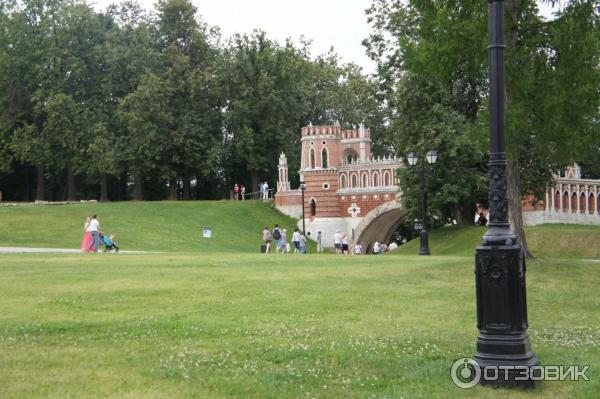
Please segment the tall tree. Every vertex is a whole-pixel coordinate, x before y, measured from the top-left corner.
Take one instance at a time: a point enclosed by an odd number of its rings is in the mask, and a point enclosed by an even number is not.
[[[306,114],[304,77],[306,64],[303,54],[288,41],[283,47],[267,38],[264,32],[255,31],[252,35],[235,35],[226,52],[227,62],[227,90],[228,102],[225,115],[226,125],[232,150],[231,159],[243,169],[249,171],[251,183],[254,189],[258,186],[259,178],[274,176],[278,154],[282,151],[296,154],[299,142],[298,131]]]
[[[127,144],[125,154],[125,158],[129,163],[134,176],[135,183],[134,200],[144,200],[144,177],[154,171],[164,175],[167,167],[164,162],[164,155],[170,148],[169,138],[167,133],[173,130],[174,121],[173,116],[169,111],[169,102],[172,97],[173,88],[170,84],[151,72],[147,72],[142,78],[138,88],[124,99],[119,108],[119,116],[127,129]]]

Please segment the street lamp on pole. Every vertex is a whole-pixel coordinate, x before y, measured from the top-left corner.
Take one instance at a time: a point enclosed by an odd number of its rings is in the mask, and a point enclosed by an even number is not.
[[[421,205],[422,227],[420,231],[420,246],[419,255],[430,255],[430,251],[428,245],[428,236],[426,218],[426,207],[425,184],[425,176],[426,172],[431,171],[431,166],[427,167],[423,166],[424,162],[422,161],[416,172],[419,178],[419,183],[421,195]],[[419,159],[417,155],[413,152],[412,152],[407,155],[407,160],[410,166],[414,169]],[[426,155],[426,159],[429,165],[435,164],[437,157],[437,152],[434,150],[430,150]]]
[[[300,188],[302,196],[301,195],[302,207],[302,234],[305,234],[305,204],[304,193],[306,188],[305,183],[304,181],[300,181]]]
[[[477,351],[474,357],[480,369],[482,378],[479,382],[483,384],[500,385],[534,386],[534,378],[531,372],[533,367],[539,365],[539,361],[531,349],[531,343],[527,332],[528,324],[526,298],[525,275],[526,270],[523,250],[510,226],[508,219],[507,176],[507,164],[504,141],[504,5],[502,0],[488,0],[488,10],[490,98],[490,152],[489,171],[490,175],[489,198],[489,219],[488,228],[481,243],[476,249],[475,268],[476,286],[477,326],[479,333],[476,344]],[[508,372],[499,372],[494,380],[487,379],[487,368],[497,373],[499,368]]]

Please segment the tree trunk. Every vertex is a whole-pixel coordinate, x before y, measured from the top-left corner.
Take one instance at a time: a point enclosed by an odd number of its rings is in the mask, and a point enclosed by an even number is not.
[[[76,184],[75,179],[74,170],[72,166],[68,166],[67,169],[67,201],[72,201],[70,202],[76,201]]]
[[[454,207],[454,218],[458,226],[464,226],[464,222],[462,218],[462,212],[461,207],[463,206],[459,204],[455,204]]]
[[[518,241],[522,246],[527,257],[533,258],[533,254],[529,251],[526,240],[523,222],[522,205],[522,189],[520,171],[520,166],[517,155],[514,160],[508,159],[507,174],[507,186],[509,217],[509,221]],[[510,21],[509,40],[511,49],[516,49],[518,44],[518,24],[520,16],[523,11],[523,5],[521,0],[508,0],[507,5]],[[506,85],[506,103],[509,104],[511,100],[510,80]]]
[[[119,179],[118,184],[118,195],[119,195],[118,199],[122,201],[126,201],[130,199],[129,194],[128,184],[127,184],[129,180],[129,175],[127,171],[124,171]]]
[[[258,186],[259,183],[258,172],[257,170],[252,170],[251,173],[251,180],[252,188],[251,192],[255,192],[259,191]],[[256,200],[256,198],[260,199],[259,196],[261,194],[257,193],[254,197]]]
[[[109,201],[108,190],[108,177],[106,174],[102,174],[101,178],[101,182],[100,186],[101,190],[100,195],[100,202],[107,202]]]
[[[45,187],[44,170],[44,166],[42,165],[37,165],[37,177],[36,200],[39,201],[44,201],[45,197]]]
[[[133,200],[138,201],[142,201],[144,196],[143,195],[143,176],[140,172],[134,174],[134,195]]]
[[[468,199],[459,204],[455,205],[454,213],[454,217],[458,226],[473,225],[473,216],[474,210],[471,203]]]
[[[533,258],[533,254],[529,250],[527,244],[524,230],[522,208],[522,194],[519,163],[518,160],[508,160],[507,177],[507,191],[508,197],[509,219],[512,228],[519,242],[522,246],[527,257]]]
[[[176,201],[178,199],[177,186],[177,179],[176,177],[173,177],[169,178],[169,197],[168,199],[172,201]]]
[[[187,200],[186,201],[191,199],[190,186],[190,180],[189,176],[184,176],[182,180],[182,194],[183,200]]]
[[[26,179],[26,183],[23,200],[26,202],[29,202],[31,198],[31,194],[33,190],[31,183],[31,169],[29,166],[25,167],[26,175],[25,173]]]

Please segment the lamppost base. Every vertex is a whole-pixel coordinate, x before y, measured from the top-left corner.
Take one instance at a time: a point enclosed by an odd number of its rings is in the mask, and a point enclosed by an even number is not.
[[[524,354],[518,355],[487,353],[478,352],[473,356],[481,370],[481,377],[479,381],[481,385],[505,387],[533,388],[542,377],[541,371],[538,367],[540,363],[537,357],[529,350]],[[514,342],[506,342],[512,340],[502,336],[499,337],[489,336],[484,337],[482,333],[478,339],[478,348],[481,341],[491,339],[498,348],[509,348],[512,346],[518,347],[525,346],[531,349],[528,335],[514,339]],[[487,342],[483,345],[489,345],[491,342]]]
[[[538,368],[539,361],[531,349],[531,343],[527,331],[528,326],[525,281],[526,269],[524,256],[521,245],[480,245],[476,250],[476,285],[478,322],[479,334],[476,345],[477,351],[474,357],[482,372],[480,383],[484,385],[533,387],[540,376],[534,374],[541,372]],[[484,237],[484,242],[501,241],[505,238],[502,234],[500,239],[494,240],[494,235]],[[506,233],[506,242],[514,242],[515,238]]]
[[[419,255],[430,255],[430,251],[428,245],[428,235],[427,231],[423,228],[420,233],[420,246]]]

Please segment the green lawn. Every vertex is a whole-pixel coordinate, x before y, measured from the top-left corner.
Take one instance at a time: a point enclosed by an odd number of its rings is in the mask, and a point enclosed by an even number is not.
[[[556,225],[543,225],[526,228],[526,238],[529,247],[535,257],[600,259],[600,226]],[[437,229],[429,233],[431,253],[443,255],[474,256],[474,249],[481,241],[486,229],[479,226],[458,227],[452,226]],[[401,246],[392,253],[401,255],[418,253],[420,244],[418,238]]]
[[[271,230],[276,223],[287,229],[290,240],[296,221],[275,210],[272,202],[248,201],[187,201],[171,202],[162,202],[129,202],[40,206],[34,205],[13,207],[0,205],[0,246],[17,246],[59,248],[78,248],[81,244],[83,225],[86,217],[97,213],[103,231],[114,236],[122,249],[179,252],[259,252],[262,241],[262,228],[267,224]],[[202,229],[206,226],[213,230],[213,239],[202,239]]]
[[[566,256],[555,257],[556,246],[540,249],[539,258],[528,263],[528,292],[530,332],[533,348],[544,365],[590,364],[589,382],[544,382],[530,391],[477,387],[465,391],[453,386],[448,372],[455,359],[473,355],[476,336],[473,247],[464,241],[470,236],[476,245],[484,229],[441,230],[432,233],[432,257],[410,256],[410,244],[390,256],[262,255],[254,253],[260,242],[260,225],[277,221],[293,224],[264,204],[210,203],[148,203],[87,206],[0,208],[0,245],[14,245],[67,247],[79,238],[66,227],[54,228],[55,237],[46,239],[35,219],[54,224],[74,219],[73,228],[79,229],[81,216],[98,209],[103,225],[114,227],[133,249],[174,251],[169,253],[136,255],[122,254],[0,254],[0,398],[114,397],[119,398],[371,398],[598,398],[600,394],[600,304],[598,293],[600,264],[583,242],[573,241]],[[231,248],[228,240],[217,237],[208,243],[192,235],[209,218],[214,230],[239,236],[239,245]],[[577,235],[584,227],[546,226],[534,229],[551,237]],[[167,229],[188,238],[146,245],[148,237]],[[137,236],[131,226],[147,225]],[[583,235],[597,239],[600,228]]]

